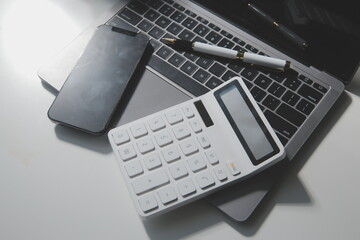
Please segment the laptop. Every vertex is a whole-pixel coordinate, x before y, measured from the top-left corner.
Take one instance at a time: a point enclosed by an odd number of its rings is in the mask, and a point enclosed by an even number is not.
[[[39,76],[45,86],[55,91],[59,91],[86,45],[96,27],[102,24],[106,24],[146,34],[149,38],[153,52],[144,66],[144,71],[137,74],[135,82],[129,89],[127,98],[123,100],[118,119],[114,121],[113,127],[123,124],[203,94],[234,76],[241,76],[285,147],[288,161],[274,167],[255,177],[220,191],[206,198],[208,202],[236,221],[244,221],[249,218],[259,204],[274,185],[301,147],[328,112],[344,90],[344,86],[350,82],[359,65],[359,27],[355,24],[360,22],[352,1],[341,2],[330,2],[323,0],[279,0],[275,1],[255,0],[249,2],[306,41],[306,46],[300,46],[276,29],[276,25],[266,21],[248,7],[249,1],[231,0],[214,1],[202,0],[141,0],[131,1],[121,0],[95,22],[38,71]],[[162,42],[163,37],[179,38],[191,41],[200,41],[220,46],[278,58],[291,61],[291,70],[284,72],[279,72],[250,65],[237,61],[210,56],[194,52],[182,52],[174,50]]]

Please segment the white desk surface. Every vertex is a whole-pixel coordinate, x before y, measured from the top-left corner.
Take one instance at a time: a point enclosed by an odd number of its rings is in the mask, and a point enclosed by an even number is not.
[[[95,138],[61,127],[57,127],[47,118],[47,111],[55,96],[43,87],[36,73],[37,69],[48,59],[78,34],[116,0],[0,0],[0,199],[0,240],[25,240],[120,239],[154,239],[158,240],[177,239],[327,239],[359,239],[360,233],[360,156],[360,76],[359,71],[353,82],[299,153],[282,183],[276,186],[249,221],[245,223],[235,223],[207,203],[201,200],[161,217],[144,222],[138,217],[108,143],[105,137]]]

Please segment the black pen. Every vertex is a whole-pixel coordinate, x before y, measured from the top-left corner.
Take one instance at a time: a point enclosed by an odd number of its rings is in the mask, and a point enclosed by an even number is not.
[[[177,48],[183,50],[188,51],[192,50],[208,54],[222,57],[232,59],[239,59],[244,62],[261,66],[278,70],[287,70],[290,66],[290,62],[288,61],[256,54],[247,52],[239,51],[205,43],[193,41],[193,42],[188,41],[179,39],[167,38],[163,38],[165,42],[172,44]]]
[[[295,33],[283,25],[275,21],[273,18],[257,7],[255,5],[248,3],[248,6],[250,10],[251,10],[260,17],[266,21],[271,24],[275,27],[277,31],[287,38],[295,44],[303,49],[304,49],[308,46],[306,41],[299,36]]]

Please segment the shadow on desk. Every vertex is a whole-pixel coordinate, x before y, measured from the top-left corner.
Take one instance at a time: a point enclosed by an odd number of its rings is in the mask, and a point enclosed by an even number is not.
[[[260,228],[267,217],[275,206],[284,204],[289,205],[309,207],[316,204],[309,193],[306,187],[297,175],[315,150],[340,118],[343,113],[351,103],[351,99],[345,92],[339,99],[296,156],[287,167],[285,172],[278,182],[267,195],[249,219],[244,222],[237,222],[211,207],[206,201],[201,200],[175,210],[159,217],[147,220],[143,222],[146,230],[150,238],[158,240],[173,239],[180,239],[220,223],[226,222],[228,224],[244,236],[253,236]]]

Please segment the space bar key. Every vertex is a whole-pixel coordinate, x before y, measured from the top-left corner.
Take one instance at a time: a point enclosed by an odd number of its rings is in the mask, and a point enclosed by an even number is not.
[[[154,55],[152,55],[148,63],[148,65],[160,73],[176,84],[195,96],[199,96],[204,94],[208,92],[209,90],[205,87],[200,84],[193,79],[183,73],[166,62]]]

